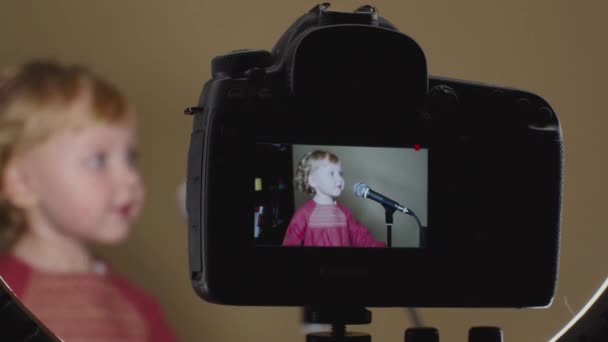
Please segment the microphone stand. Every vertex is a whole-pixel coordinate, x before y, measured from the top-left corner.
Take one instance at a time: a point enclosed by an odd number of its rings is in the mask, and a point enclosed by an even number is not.
[[[387,247],[390,248],[392,247],[392,235],[393,215],[396,210],[394,207],[388,205],[382,204],[385,210],[385,222],[387,226]],[[418,225],[419,231],[420,247],[426,247],[426,232],[423,232],[423,227],[418,217],[413,211],[409,210],[406,214],[413,217],[416,221]]]
[[[392,231],[393,219],[393,215],[396,210],[395,208],[384,204],[381,205],[385,208],[385,222],[387,226],[387,247],[390,248],[392,247]]]

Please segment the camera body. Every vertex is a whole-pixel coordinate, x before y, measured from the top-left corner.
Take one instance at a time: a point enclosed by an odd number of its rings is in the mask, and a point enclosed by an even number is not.
[[[398,307],[538,307],[550,304],[556,287],[561,213],[563,143],[558,117],[545,99],[526,91],[428,75],[425,56],[419,45],[384,19],[371,7],[365,6],[352,13],[330,12],[324,3],[301,17],[285,32],[272,51],[242,50],[216,57],[212,63],[212,79],[205,84],[197,107],[187,109],[194,117],[188,158],[187,203],[191,281],[196,292],[207,301],[235,305],[297,306],[317,305]],[[283,246],[283,238],[292,223],[292,215],[305,201],[293,186],[298,159],[307,151],[316,149],[338,151],[345,175],[344,201],[379,241],[390,239],[390,230],[399,239],[383,248],[310,246]],[[346,193],[354,182],[370,180],[371,187],[398,200],[417,213],[418,224],[401,213]]]

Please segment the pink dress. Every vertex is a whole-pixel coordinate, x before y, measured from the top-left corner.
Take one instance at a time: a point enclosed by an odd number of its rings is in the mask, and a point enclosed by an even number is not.
[[[386,247],[385,243],[374,238],[367,228],[357,221],[353,216],[351,211],[340,203],[330,204],[318,204],[314,200],[310,200],[297,209],[292,218],[283,241],[283,246],[309,246],[332,247]]]
[[[90,273],[55,274],[43,272],[33,268],[10,254],[0,255],[0,274],[18,298],[49,330],[66,342],[117,342],[173,342],[178,340],[164,316],[162,308],[155,299],[109,268],[104,274]]]

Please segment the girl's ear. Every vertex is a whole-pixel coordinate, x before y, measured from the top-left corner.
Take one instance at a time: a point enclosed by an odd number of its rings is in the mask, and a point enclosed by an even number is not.
[[[314,189],[315,187],[316,189],[316,182],[315,178],[317,177],[313,177],[313,173],[310,173],[307,178],[307,182],[310,187]]]
[[[2,189],[8,201],[19,208],[27,208],[33,205],[36,201],[35,193],[31,188],[27,173],[26,173],[22,164],[17,158],[11,158],[7,163],[7,164],[2,175]]]

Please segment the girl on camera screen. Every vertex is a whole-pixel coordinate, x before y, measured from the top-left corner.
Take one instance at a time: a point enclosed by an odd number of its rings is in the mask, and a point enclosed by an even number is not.
[[[295,184],[297,189],[313,197],[296,210],[291,220],[283,241],[284,246],[352,247],[386,247],[385,243],[374,238],[367,228],[355,219],[351,211],[335,199],[342,194],[345,185],[342,168],[338,156],[328,151],[316,150],[306,154],[298,164],[295,176]]]

